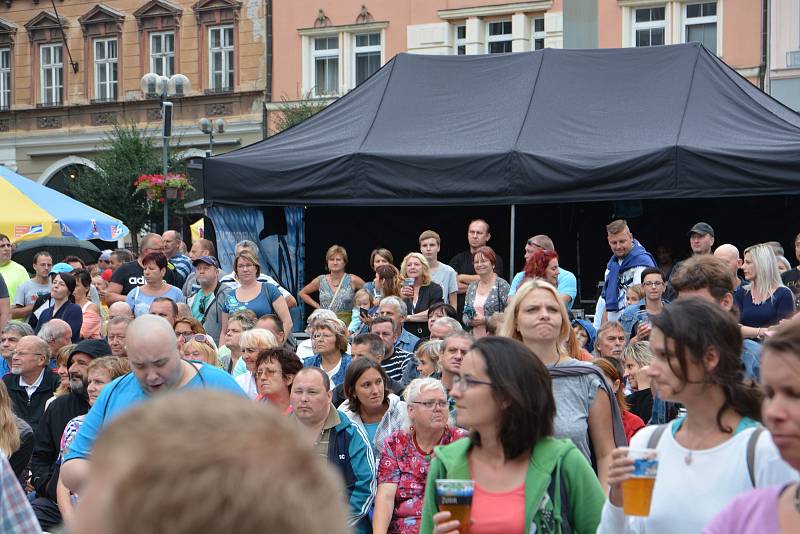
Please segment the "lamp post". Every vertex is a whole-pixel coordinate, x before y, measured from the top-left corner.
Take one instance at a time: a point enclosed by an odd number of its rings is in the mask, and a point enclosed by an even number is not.
[[[169,140],[171,136],[173,104],[166,99],[169,97],[184,97],[190,92],[190,80],[182,74],[175,74],[169,78],[153,73],[148,73],[143,76],[140,82],[140,87],[145,96],[160,96],[161,104],[162,126],[162,172],[163,180],[167,179],[168,172]],[[163,213],[164,231],[168,230],[168,213],[169,199],[165,188]]]
[[[220,118],[213,121],[207,118],[202,118],[199,122],[199,127],[203,133],[209,135],[209,148],[207,152],[207,157],[213,156],[213,147],[214,133],[222,134],[225,130],[225,124],[224,120]]]

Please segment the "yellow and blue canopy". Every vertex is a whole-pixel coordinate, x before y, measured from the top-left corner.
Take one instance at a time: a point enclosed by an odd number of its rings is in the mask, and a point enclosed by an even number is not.
[[[113,241],[120,239],[129,233],[128,228],[118,219],[97,210],[55,190],[39,184],[0,165],[0,232],[8,236],[13,241],[33,240],[45,237],[71,236],[81,240],[98,239]]]

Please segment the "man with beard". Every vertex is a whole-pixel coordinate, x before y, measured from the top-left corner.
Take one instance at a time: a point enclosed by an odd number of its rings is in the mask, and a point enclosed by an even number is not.
[[[43,530],[47,531],[61,523],[61,516],[56,499],[56,487],[59,475],[59,467],[57,463],[62,435],[67,424],[73,418],[87,413],[89,409],[87,386],[88,376],[87,371],[89,363],[95,358],[111,355],[112,351],[108,343],[103,339],[81,340],[70,353],[67,363],[70,381],[70,393],[56,398],[45,412],[35,434],[34,452],[31,462],[32,484],[36,491],[37,497],[31,504]]]
[[[192,389],[197,388],[218,389],[244,396],[244,392],[232,377],[223,371],[211,365],[184,360],[178,350],[173,328],[164,318],[147,313],[131,322],[126,332],[126,347],[132,372],[120,378],[105,388],[86,417],[65,457],[61,469],[61,479],[63,484],[74,493],[79,493],[87,477],[89,466],[89,455],[95,439],[105,425],[119,413],[148,400],[151,396],[184,388]]]

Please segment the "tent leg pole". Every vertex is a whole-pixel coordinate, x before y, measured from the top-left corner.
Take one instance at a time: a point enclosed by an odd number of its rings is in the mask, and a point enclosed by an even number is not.
[[[514,261],[515,239],[515,228],[516,210],[516,206],[512,203],[510,211],[510,242],[509,265],[509,280],[513,279],[514,273],[514,267],[515,263]]]

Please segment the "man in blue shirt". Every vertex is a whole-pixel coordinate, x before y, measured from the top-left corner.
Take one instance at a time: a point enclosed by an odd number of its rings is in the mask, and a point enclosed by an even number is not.
[[[215,367],[205,364],[183,360],[178,350],[173,329],[164,318],[153,315],[144,315],[131,322],[126,332],[126,347],[132,372],[117,379],[106,386],[87,415],[67,454],[60,474],[65,485],[75,493],[79,491],[87,476],[91,448],[98,434],[107,423],[121,413],[155,395],[172,390],[202,388],[226,390],[241,396],[245,394],[231,376]]]

